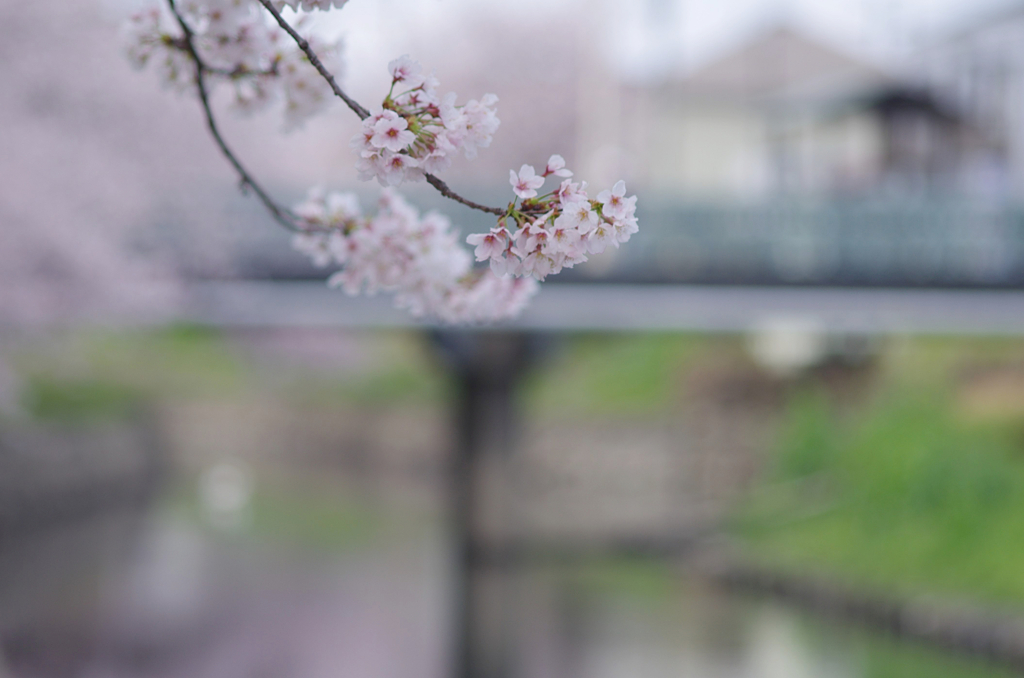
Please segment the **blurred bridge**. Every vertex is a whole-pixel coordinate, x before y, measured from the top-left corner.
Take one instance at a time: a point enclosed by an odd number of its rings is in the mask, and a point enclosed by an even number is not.
[[[605,276],[617,281],[663,283],[888,287],[983,287],[1018,288],[1024,285],[1024,211],[1015,207],[938,200],[925,202],[860,202],[781,203],[755,206],[716,206],[646,205],[638,214],[643,231],[626,247],[620,249]],[[572,272],[585,276],[585,266]]]
[[[638,211],[642,230],[626,245],[552,278],[521,318],[501,327],[520,331],[637,331],[652,330],[744,332],[779,319],[801,321],[826,331],[867,334],[886,333],[1021,334],[1024,325],[1024,209],[952,201],[783,203],[755,205],[685,205],[643,200]],[[248,244],[236,253],[236,278],[195,279],[184,319],[227,326],[424,327],[401,311],[392,310],[388,296],[351,298],[323,286],[326,273],[287,247],[283,233]],[[464,230],[482,230],[491,226],[491,217],[425,195],[422,205],[443,208]]]
[[[960,289],[745,286],[553,282],[546,284],[520,318],[487,329],[521,332],[642,331],[746,332],[776,320],[796,320],[825,332],[860,334],[886,334],[891,333],[1024,335],[1024,289]],[[195,282],[189,289],[189,304],[183,320],[229,328],[292,327],[384,328],[433,328],[392,307],[389,295],[350,297],[338,290],[328,289],[322,279],[314,281],[227,280]]]
[[[641,229],[626,246],[596,258],[587,265],[562,272],[555,279],[561,282],[651,283],[661,284],[950,288],[1024,288],[1024,208],[949,200],[780,202],[752,204],[686,204],[642,197],[637,212]],[[240,244],[235,256],[236,269],[242,279],[322,279],[324,274],[299,254],[287,252],[286,235],[272,230],[272,236]],[[492,226],[492,216],[469,210],[431,194],[414,195],[417,206],[443,211],[464,232],[484,231]],[[239,212],[236,229],[255,234],[253,221],[264,221],[253,204]],[[495,197],[491,202],[500,205],[504,198]]]

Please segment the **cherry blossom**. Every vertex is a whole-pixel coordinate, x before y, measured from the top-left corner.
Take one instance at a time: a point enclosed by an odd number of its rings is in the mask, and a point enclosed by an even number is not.
[[[133,13],[125,24],[122,32],[126,55],[133,66],[140,69],[152,64],[158,73],[160,82],[167,87],[181,91],[193,91],[195,82],[195,67],[189,55],[182,50],[168,47],[168,43],[177,36],[168,33],[163,27],[166,19],[159,5],[153,4]]]
[[[279,27],[268,22],[264,9],[254,0],[187,0],[177,4],[181,17],[194,35],[193,46],[207,69],[205,77],[210,85],[229,84],[235,89],[234,104],[240,112],[249,113],[262,110],[277,100],[284,103],[285,130],[299,127],[310,117],[323,111],[334,100],[330,86],[314,69],[303,52],[288,40]],[[123,32],[126,53],[130,62],[139,69],[153,64],[163,84],[180,91],[194,91],[196,82],[195,66],[186,46],[180,25],[158,0],[149,0],[145,6],[130,16]],[[326,43],[313,35],[306,35],[309,45],[340,75],[340,43]],[[322,2],[313,4],[326,8],[330,3]]]
[[[384,186],[396,186],[411,179],[422,178],[423,175],[419,168],[419,163],[416,159],[404,154],[395,153],[382,156],[380,162],[382,170],[378,178]]]
[[[577,229],[565,224],[560,225],[556,222],[553,226],[550,234],[551,250],[565,254],[572,252],[574,248],[584,234]]]
[[[523,164],[518,174],[514,170],[510,170],[510,182],[513,187],[513,192],[521,198],[526,199],[536,197],[537,193],[536,189],[541,187],[545,179],[541,176],[537,176],[535,170],[532,166]]]
[[[391,90],[378,109],[363,121],[362,130],[352,138],[351,145],[357,154],[356,167],[362,180],[375,179],[384,186],[396,186],[406,182],[422,181],[427,173],[442,172],[450,166],[454,155],[461,152],[468,158],[476,157],[477,149],[488,146],[500,123],[496,114],[497,95],[489,94],[460,106],[456,106],[457,94],[449,93],[442,97],[437,96],[438,80],[433,74],[423,76],[421,65],[406,54],[388,63],[392,80]],[[380,135],[386,129],[396,140],[386,144]],[[382,127],[381,120],[393,121]]]
[[[578,229],[582,233],[587,234],[596,228],[598,221],[598,216],[589,200],[583,195],[576,194],[570,200],[561,202],[562,209],[555,221],[565,227]]]
[[[564,158],[560,155],[551,155],[544,170],[543,176],[546,177],[553,174],[560,177],[571,177],[573,173],[565,168],[566,164]]]
[[[421,65],[417,62],[411,59],[410,55],[404,55],[388,63],[388,69],[392,76],[393,80],[393,84],[400,84],[414,92],[424,84],[424,78],[420,76],[422,69]]]
[[[471,159],[476,157],[477,148],[485,148],[489,146],[493,136],[500,124],[494,108],[498,100],[497,96],[493,94],[485,94],[480,101],[470,100],[462,110],[462,116],[459,121],[464,131],[462,143],[466,157]]]
[[[597,199],[603,206],[603,212],[611,216],[621,218],[635,209],[636,196],[625,197],[625,182],[621,180],[615,184],[611,190],[604,190],[598,194]]]
[[[418,317],[429,316],[448,322],[480,322],[497,320],[517,314],[538,289],[535,281],[522,278],[500,278],[489,270],[474,270],[468,253],[461,247],[448,219],[434,211],[422,216],[393,190],[385,189],[379,201],[377,214],[372,217],[362,216],[355,195],[347,193],[325,193],[315,188],[293,211],[303,219],[304,230],[293,237],[293,247],[308,256],[320,267],[335,264],[342,268],[329,279],[329,285],[340,287],[350,294],[390,291],[395,293],[395,304]]]
[[[501,255],[508,246],[508,241],[507,232],[503,229],[492,229],[488,234],[472,234],[467,237],[467,242],[471,245],[476,246],[475,252],[476,260],[480,262],[485,261],[496,255]]]
[[[543,175],[537,176],[531,166],[523,165],[519,172],[510,169],[510,181],[517,196],[524,200],[519,206],[511,205],[499,224],[487,234],[474,234],[467,238],[468,244],[477,246],[475,252],[478,261],[488,260],[495,275],[528,276],[541,280],[562,270],[587,261],[587,254],[599,254],[612,245],[616,247],[625,242],[638,230],[635,215],[636,196],[625,197],[625,183],[619,180],[611,190],[602,191],[594,201],[588,197],[586,182],[575,183],[566,178],[553,192],[538,197],[538,192],[549,175],[562,176],[571,175],[560,156],[551,156]],[[508,230],[507,221],[512,221],[516,227],[514,233]]]
[[[373,125],[373,133],[369,141],[374,147],[388,150],[394,153],[404,150],[415,140],[416,135],[408,130],[408,125],[405,119],[399,117],[391,111],[384,112],[391,115],[383,118]]]

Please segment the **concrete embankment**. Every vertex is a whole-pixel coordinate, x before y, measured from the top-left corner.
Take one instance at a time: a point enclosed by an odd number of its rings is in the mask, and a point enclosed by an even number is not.
[[[1000,611],[974,604],[952,602],[934,597],[901,599],[851,587],[816,576],[789,574],[747,563],[734,556],[715,553],[696,558],[697,570],[718,585],[735,592],[770,597],[820,615],[854,623],[904,639],[974,656],[1024,672],[1024,612]]]

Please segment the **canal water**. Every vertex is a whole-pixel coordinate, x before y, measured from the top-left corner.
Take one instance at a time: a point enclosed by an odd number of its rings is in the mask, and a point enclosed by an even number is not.
[[[0,675],[6,678],[123,677],[184,678],[283,677],[294,678],[444,678],[451,645],[447,622],[453,586],[443,532],[430,520],[407,522],[334,546],[268,539],[263,535],[214,529],[174,510],[150,515],[109,515],[79,524],[6,539],[0,545]],[[983,663],[897,641],[847,625],[806,616],[777,603],[731,595],[705,583],[683,564],[651,560],[593,560],[579,563],[528,567],[484,576],[483,594],[491,613],[476,632],[491,661],[493,675],[514,678],[876,678],[903,677],[960,678],[1010,675]]]

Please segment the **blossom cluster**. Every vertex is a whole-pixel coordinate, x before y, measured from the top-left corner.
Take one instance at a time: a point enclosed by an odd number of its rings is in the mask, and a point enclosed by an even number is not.
[[[626,196],[625,183],[620,180],[609,190],[600,191],[594,200],[588,196],[586,182],[574,183],[561,155],[552,155],[542,174],[537,174],[534,167],[524,164],[518,173],[510,169],[510,182],[518,199],[523,199],[518,208],[513,203],[497,225],[487,233],[468,235],[467,242],[474,247],[477,261],[488,261],[495,275],[531,276],[538,280],[588,260],[588,254],[600,254],[610,245],[617,247],[639,229],[635,214],[636,196]],[[544,195],[537,194],[549,175],[564,178],[558,188]],[[508,227],[509,220],[515,224],[514,230]]]
[[[417,316],[429,316],[448,323],[487,322],[517,315],[537,290],[537,282],[527,278],[501,277],[486,269],[473,269],[470,255],[461,245],[447,218],[435,212],[422,215],[393,190],[385,189],[379,201],[377,213],[371,217],[363,216],[356,195],[349,193],[324,193],[315,189],[293,210],[303,223],[303,231],[293,237],[293,246],[310,257],[316,266],[337,265],[343,267],[328,280],[330,285],[342,287],[349,294],[374,293],[380,290],[395,292],[395,304]]]
[[[437,93],[439,82],[433,74],[424,75],[419,63],[405,55],[388,63],[392,79],[391,88],[382,105],[364,120],[360,132],[353,137],[351,145],[358,154],[356,167],[362,180],[376,178],[383,186],[396,186],[404,182],[423,180],[426,173],[437,173],[449,167],[455,154],[461,151],[467,158],[475,157],[478,148],[488,147],[500,123],[495,108],[498,98],[493,93],[459,106],[455,105],[456,93],[449,93],[442,98]]]
[[[316,72],[305,55],[276,24],[270,23],[262,6],[254,0],[178,0],[178,10],[194,36],[192,43],[212,82],[229,82],[234,86],[236,108],[245,112],[261,110],[278,100],[284,100],[285,128],[297,127],[310,117],[326,108],[334,99],[328,83]],[[179,90],[193,89],[196,84],[195,67],[184,36],[176,20],[155,0],[131,15],[125,27],[126,51],[130,61],[138,68],[153,64],[165,84]],[[307,36],[310,44],[323,60],[337,71],[340,63],[338,42],[327,44],[313,36]],[[279,5],[327,8],[331,1],[290,0],[286,2],[278,1]]]

